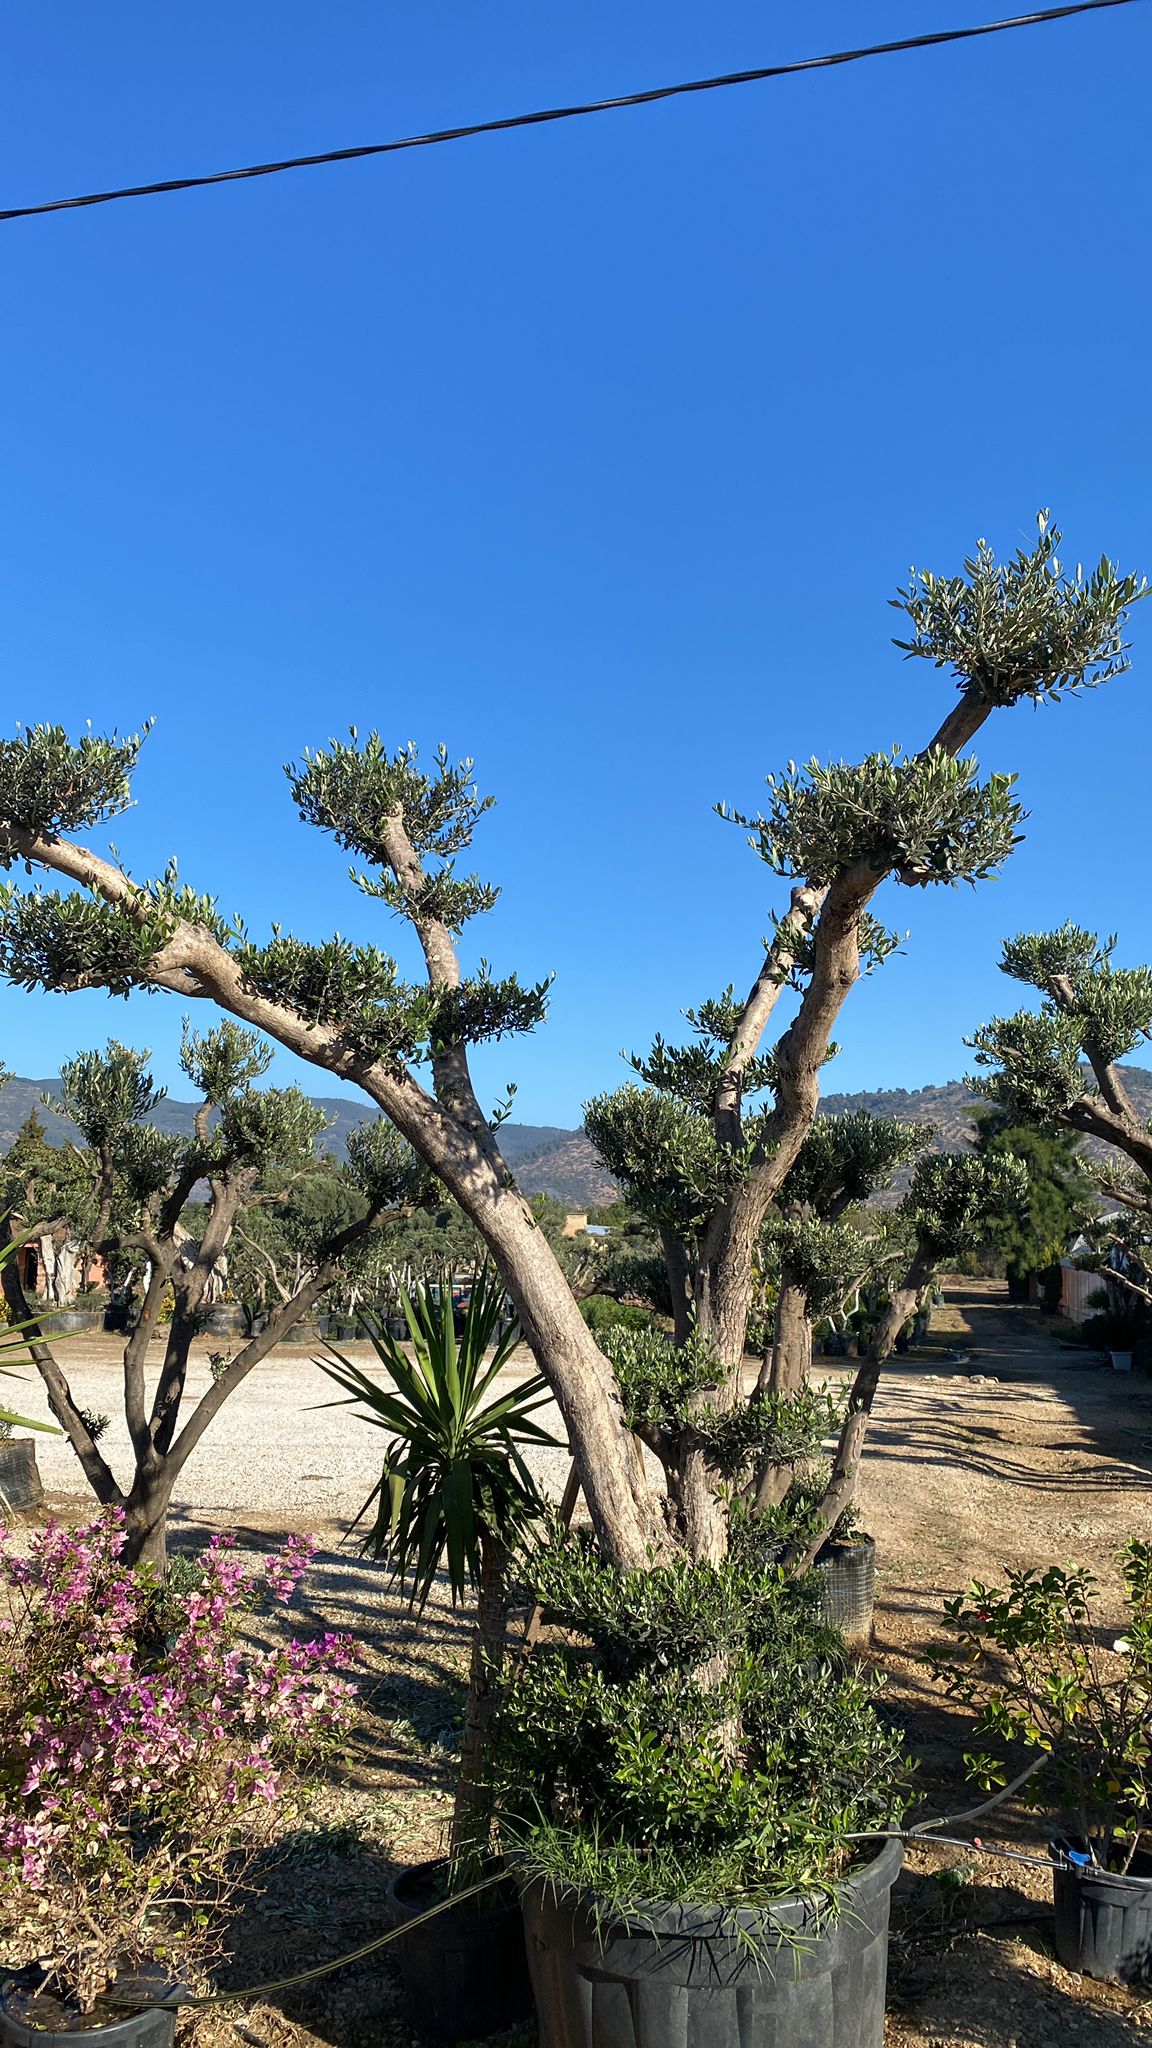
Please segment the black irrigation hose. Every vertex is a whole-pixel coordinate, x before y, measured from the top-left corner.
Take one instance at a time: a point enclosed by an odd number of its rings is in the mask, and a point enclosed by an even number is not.
[[[291,1976],[240,1989],[202,1995],[180,1994],[153,2001],[105,1996],[101,2003],[138,2011],[164,2010],[177,2011],[187,2007],[199,2009],[222,2004],[248,2001],[320,1978],[382,1949],[405,1933],[501,1882],[507,1873],[501,1870],[434,1905],[430,1908],[344,1955]]]
[[[203,1995],[181,1994],[154,2001],[119,1999],[105,1994],[102,2003],[136,2011],[195,2009],[248,2001],[313,1981],[381,1950],[410,1929],[419,1926],[501,1882],[507,1873],[502,1869],[340,1957],[291,1976],[248,1987]],[[852,1841],[899,1839],[917,1846],[935,1842],[1044,1868],[1060,1868],[1057,1860],[994,1847],[976,1839],[939,1835],[934,1830],[976,1818],[1003,1803],[1049,1760],[1047,1752],[1033,1759],[1019,1775],[989,1799],[963,1813],[924,1821],[903,1829],[869,1830],[843,1838]]]

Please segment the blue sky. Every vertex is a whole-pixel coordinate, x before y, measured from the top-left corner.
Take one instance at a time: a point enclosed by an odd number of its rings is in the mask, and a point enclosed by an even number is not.
[[[1146,124],[1152,7],[1137,4],[1054,27],[442,149],[3,227],[5,422],[0,624],[9,725],[37,718],[131,728],[155,714],[132,813],[109,830],[137,874],[168,859],[261,931],[273,918],[308,937],[339,930],[405,948],[404,934],[344,882],[345,860],[294,818],[280,766],[350,723],[470,755],[500,804],[484,825],[476,862],[506,893],[469,942],[499,969],[558,975],[549,1027],[478,1062],[492,1097],[515,1076],[522,1120],[575,1123],[582,1097],[623,1078],[618,1052],[676,1028],[680,1007],[754,973],[776,888],[712,803],[756,808],[764,774],[789,759],[923,743],[949,701],[949,679],[894,654],[887,599],[912,563],[951,570],[980,533],[1009,550],[1051,504],[1077,553],[1151,570]],[[202,0],[194,9],[22,1],[6,18],[0,124],[3,204],[298,153],[986,18],[972,0],[813,0],[803,9],[738,0],[587,0],[577,5]],[[828,1088],[925,1084],[963,1071],[962,1035],[1014,996],[994,967],[1000,934],[1072,917],[1122,933],[1123,958],[1149,957],[1146,832],[1152,620],[1136,612],[1134,673],[1061,708],[1000,714],[981,741],[985,767],[1019,769],[1029,835],[1000,881],[975,892],[887,893],[886,921],[913,930],[908,950],[853,996]],[[179,1008],[172,998],[35,997],[3,989],[0,1059],[37,1076],[110,1031],[153,1047],[159,1077],[178,1088]]]

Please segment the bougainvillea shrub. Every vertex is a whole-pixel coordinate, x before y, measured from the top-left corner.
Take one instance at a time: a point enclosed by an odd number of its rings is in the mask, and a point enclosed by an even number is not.
[[[77,1529],[53,1525],[34,1534],[26,1556],[0,1536],[0,1919],[9,1963],[38,1963],[52,1989],[87,2009],[118,1971],[154,1961],[188,1981],[204,1970],[251,1881],[253,1861],[275,1833],[277,1809],[303,1770],[333,1757],[354,1718],[353,1647],[345,1636],[256,1644],[242,1624],[259,1603],[289,1603],[315,1549],[310,1539],[292,1538],[256,1571],[236,1556],[228,1536],[214,1536],[180,1593],[123,1564],[123,1517],[112,1510]]]

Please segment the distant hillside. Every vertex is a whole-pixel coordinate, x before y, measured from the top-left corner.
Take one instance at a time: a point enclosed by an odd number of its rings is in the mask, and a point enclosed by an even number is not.
[[[617,1190],[582,1133],[564,1128],[507,1122],[499,1128],[503,1152],[527,1194],[546,1193],[580,1208],[614,1200]],[[14,1077],[0,1091],[0,1154],[7,1151],[32,1110],[42,1118],[50,1143],[79,1142],[80,1134],[72,1122],[60,1112],[44,1106],[41,1095],[58,1096],[59,1084],[57,1077],[41,1080]],[[344,1159],[348,1134],[373,1114],[371,1105],[347,1098],[313,1097],[330,1121],[318,1144],[321,1152]],[[163,1131],[184,1136],[191,1132],[197,1103],[166,1096],[147,1120]]]
[[[933,1149],[944,1152],[964,1150],[974,1139],[973,1110],[983,1102],[962,1083],[954,1082],[915,1091],[897,1090],[863,1091],[826,1096],[822,1105],[823,1113],[833,1115],[865,1110],[903,1122],[935,1124],[937,1131]],[[1152,1120],[1152,1071],[1126,1064],[1122,1069],[1125,1085],[1138,1113],[1146,1120]],[[1089,1157],[1102,1159],[1108,1156],[1109,1148],[1096,1139],[1088,1139],[1084,1148]]]
[[[512,1161],[521,1187],[526,1194],[546,1193],[577,1211],[609,1204],[617,1199],[620,1190],[589,1141],[580,1130],[560,1134],[558,1139],[519,1162]]]
[[[821,1102],[822,1114],[835,1116],[865,1111],[877,1116],[892,1118],[902,1123],[932,1124],[938,1129],[934,1149],[942,1151],[959,1151],[971,1144],[974,1134],[972,1111],[982,1101],[961,1082],[951,1082],[914,1091],[899,1089],[830,1094]]]
[[[582,1131],[509,1122],[500,1127],[500,1144],[526,1195],[545,1193],[575,1209],[600,1206],[615,1200],[619,1190]],[[934,1124],[937,1129],[935,1150],[962,1151],[973,1141],[973,1111],[980,1101],[959,1081],[913,1091],[897,1089],[832,1094],[823,1099],[822,1114],[835,1115],[864,1110],[904,1122]],[[64,1115],[41,1106],[41,1093],[55,1094],[59,1082],[14,1078],[0,1090],[0,1153],[7,1150],[27,1115],[34,1109],[42,1116],[53,1144],[79,1139],[79,1133]],[[318,1146],[322,1152],[344,1158],[348,1134],[373,1113],[369,1106],[348,1098],[312,1097],[330,1120]],[[161,1130],[184,1135],[191,1130],[196,1104],[166,1097],[149,1119]],[[1140,1114],[1152,1121],[1152,1072],[1138,1067],[1124,1067],[1125,1082]],[[1086,1148],[1092,1156],[1103,1157],[1107,1149],[1090,1140]]]

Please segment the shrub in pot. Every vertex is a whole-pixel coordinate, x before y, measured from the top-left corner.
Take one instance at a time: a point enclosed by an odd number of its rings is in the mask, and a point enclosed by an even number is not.
[[[445,1569],[453,1604],[473,1594],[477,1602],[448,1858],[402,1872],[391,1889],[396,1917],[409,1920],[452,1890],[463,1890],[492,1873],[492,1803],[487,1768],[490,1726],[505,1663],[513,1549],[544,1509],[522,1454],[524,1445],[555,1442],[532,1418],[551,1397],[541,1375],[501,1390],[497,1380],[521,1341],[518,1325],[505,1325],[505,1289],[487,1267],[475,1278],[465,1309],[454,1312],[448,1282],[401,1295],[407,1348],[383,1325],[368,1332],[386,1378],[383,1385],[333,1349],[321,1368],[389,1439],[381,1477],[360,1514],[373,1517],[364,1547],[389,1563],[415,1608],[423,1609],[438,1571]],[[412,2023],[434,2039],[477,2038],[512,2024],[531,2009],[515,1888],[504,1885],[448,1910],[398,1944],[396,1958]]]
[[[3,2001],[3,2026],[54,2034],[122,2027],[124,1982],[143,1971],[168,1982],[196,1983],[218,1952],[230,1917],[242,1902],[246,1877],[275,1828],[277,1804],[293,1773],[338,1744],[351,1719],[350,1647],[341,1637],[258,1650],[241,1639],[241,1622],[252,1601],[265,1591],[287,1602],[311,1555],[310,1543],[294,1538],[254,1576],[231,1554],[229,1538],[214,1538],[182,1594],[123,1564],[123,1516],[112,1509],[85,1527],[38,1531],[26,1557],[0,1547],[9,1624],[0,1635],[0,1907],[10,1979]],[[170,2014],[155,2016],[156,2040],[171,2036]]]
[[[790,1580],[739,1535],[727,1559],[622,1573],[599,1560],[590,1538],[556,1529],[530,1565],[532,1589],[544,1607],[548,1635],[518,1668],[501,1709],[496,1752],[502,1837],[521,1861],[529,1951],[544,2048],[649,2039],[678,2011],[680,2029],[722,2045],[753,2038],[765,2048],[816,2038],[834,2048],[875,2048],[882,2041],[888,1896],[902,1859],[899,1843],[874,1839],[900,1819],[907,1773],[899,1739],[875,1710],[873,1680],[846,1666],[838,1637],[818,1620],[813,1582]]]
[[[1011,1572],[1003,1589],[973,1583],[966,1595],[945,1603],[951,1639],[932,1654],[934,1670],[950,1695],[976,1708],[976,1732],[1033,1747],[1039,1767],[1019,1793],[1026,1805],[1050,1814],[1053,1832],[1057,1952],[1065,1966],[1098,1977],[1129,1982],[1152,1979],[1152,1856],[1147,1851],[1152,1800],[1152,1545],[1133,1540],[1121,1557],[1128,1611],[1120,1638],[1092,1614],[1097,1583],[1087,1568],[1073,1566]],[[965,1758],[972,1776],[988,1790],[1008,1782],[1009,1768],[1005,1759],[981,1751]]]

